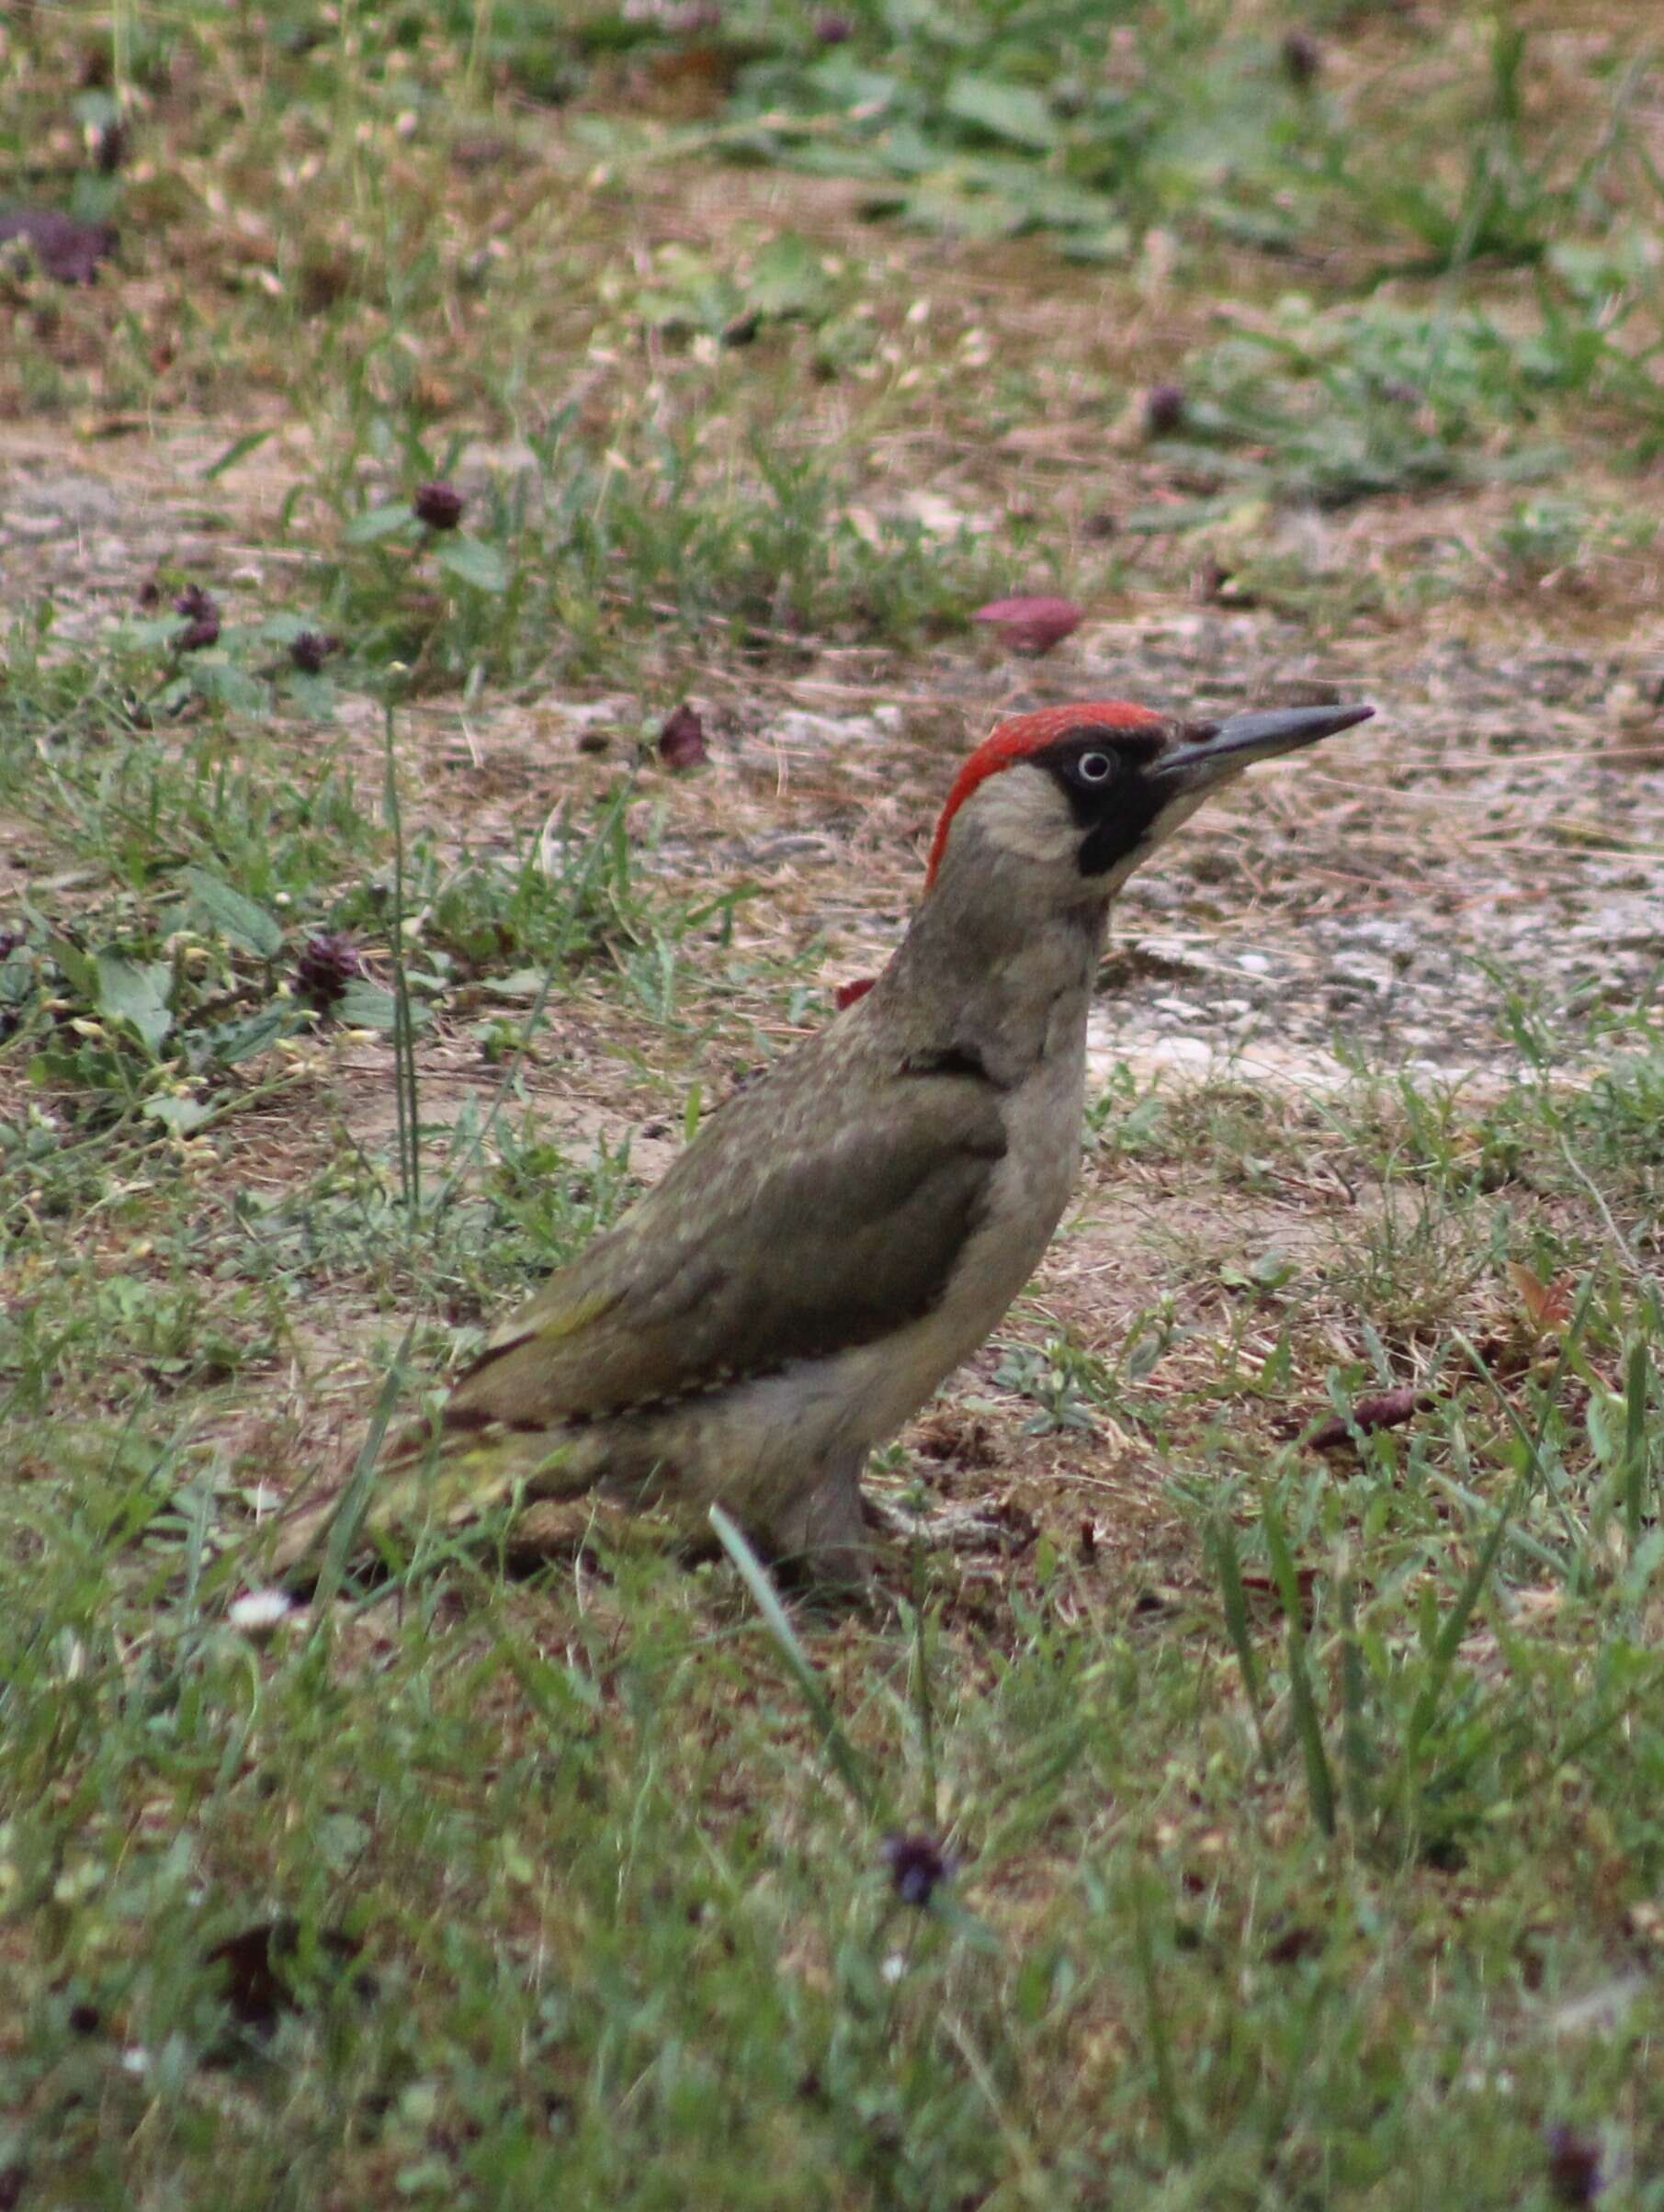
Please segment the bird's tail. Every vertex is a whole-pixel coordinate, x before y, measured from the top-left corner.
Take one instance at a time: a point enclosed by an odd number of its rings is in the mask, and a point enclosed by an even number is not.
[[[403,1548],[424,1530],[455,1530],[500,1513],[511,1516],[524,1500],[565,1501],[580,1496],[593,1479],[593,1470],[577,1466],[572,1442],[556,1433],[518,1431],[494,1423],[456,1428],[423,1423],[394,1439],[366,1471],[362,1462],[345,1482],[298,1496],[277,1522],[269,1558],[272,1570],[286,1577],[321,1564],[335,1518],[344,1512],[355,1518],[347,1555],[355,1557],[376,1551],[379,1538],[393,1538]]]

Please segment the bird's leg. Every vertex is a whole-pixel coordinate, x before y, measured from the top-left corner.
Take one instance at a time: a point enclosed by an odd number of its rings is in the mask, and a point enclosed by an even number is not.
[[[767,1532],[770,1548],[781,1563],[791,1563],[815,1582],[860,1588],[872,1577],[873,1558],[865,1532],[860,1473],[866,1453],[859,1450],[842,1454],[832,1462],[814,1487],[797,1495],[775,1516]]]

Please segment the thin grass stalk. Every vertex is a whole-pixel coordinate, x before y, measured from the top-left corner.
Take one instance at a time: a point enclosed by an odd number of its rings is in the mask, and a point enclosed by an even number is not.
[[[1170,2155],[1177,2161],[1189,2158],[1193,2136],[1180,2102],[1167,2014],[1163,2005],[1149,1924],[1157,1895],[1152,1883],[1140,1883],[1131,1899],[1135,1954],[1145,2002],[1147,2029],[1154,2082],[1154,2098],[1165,2134]]]
[[[912,1701],[920,1739],[923,1770],[921,1779],[921,1822],[927,1830],[934,1830],[936,1824],[939,1791],[936,1733],[923,1598],[925,1576],[922,1542],[915,1532],[912,1547],[912,1607],[913,1645],[911,1668]]]
[[[1646,1339],[1638,1337],[1632,1348],[1627,1366],[1625,1399],[1626,1420],[1624,1477],[1624,1505],[1628,1547],[1632,1558],[1642,1541],[1649,1452],[1646,1420],[1651,1382],[1651,1365]]]
[[[1349,1818],[1359,1828],[1365,1823],[1371,1811],[1372,1783],[1376,1763],[1367,1720],[1367,1687],[1356,1620],[1355,1590],[1349,1571],[1340,1577],[1339,1600],[1341,1631],[1341,1672],[1342,1701],[1341,1744],[1344,1796]]]
[[[404,944],[405,898],[404,849],[394,736],[395,714],[391,703],[384,708],[384,815],[393,846],[393,884],[391,954],[394,1004],[394,1060],[401,1192],[408,1216],[413,1224],[419,1212],[421,1193],[419,1085]]]
[[[1246,1592],[1242,1578],[1235,1527],[1227,1516],[1218,1515],[1213,1522],[1211,1547],[1220,1583],[1227,1628],[1237,1658],[1250,1708],[1262,1764],[1269,1769],[1273,1764],[1264,1721],[1265,1698],[1252,1643]]]
[[[1298,1579],[1282,1520],[1273,1502],[1267,1500],[1262,1519],[1273,1569],[1286,1620],[1286,1653],[1295,1730],[1301,1747],[1309,1802],[1315,1822],[1325,1838],[1332,1838],[1336,1829],[1335,1790],[1307,1664],[1307,1651]]]

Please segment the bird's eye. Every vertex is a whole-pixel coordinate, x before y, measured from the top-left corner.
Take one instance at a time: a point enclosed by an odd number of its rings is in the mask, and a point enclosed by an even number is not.
[[[1109,780],[1114,771],[1114,762],[1109,755],[1101,751],[1089,751],[1081,756],[1076,765],[1076,773],[1082,783],[1092,785],[1099,785]]]

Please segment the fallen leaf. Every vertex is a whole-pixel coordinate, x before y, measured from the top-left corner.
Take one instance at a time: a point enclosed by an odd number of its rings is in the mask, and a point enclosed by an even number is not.
[[[1381,1429],[1401,1426],[1409,1421],[1417,1411],[1432,1405],[1432,1397],[1410,1387],[1401,1387],[1357,1399],[1349,1420],[1336,1416],[1307,1437],[1306,1441],[1312,1449],[1326,1450],[1351,1442],[1353,1428],[1366,1434]]]
[[[971,619],[991,628],[1006,649],[1033,658],[1044,655],[1071,635],[1084,618],[1081,608],[1061,597],[1040,595],[1018,595],[990,603],[975,612]]]
[[[1510,1262],[1507,1270],[1511,1282],[1520,1296],[1528,1323],[1538,1337],[1555,1333],[1569,1319],[1573,1304],[1568,1287],[1560,1280],[1545,1285],[1528,1265]]]
[[[30,250],[44,275],[65,284],[89,284],[96,280],[98,264],[114,253],[119,234],[113,225],[86,223],[51,209],[15,209],[0,212],[0,246],[20,239]]]

